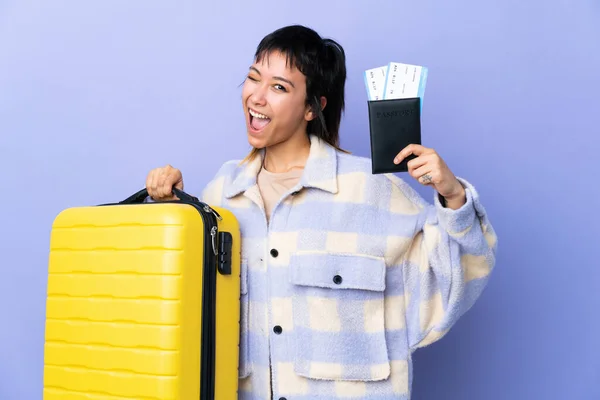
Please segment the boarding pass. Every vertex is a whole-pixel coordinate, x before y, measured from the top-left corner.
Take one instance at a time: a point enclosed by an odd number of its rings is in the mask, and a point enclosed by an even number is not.
[[[428,68],[416,65],[395,62],[391,62],[387,65],[369,69],[364,72],[365,83],[369,100],[384,100],[404,98],[412,98],[419,97],[422,105],[428,72]]]

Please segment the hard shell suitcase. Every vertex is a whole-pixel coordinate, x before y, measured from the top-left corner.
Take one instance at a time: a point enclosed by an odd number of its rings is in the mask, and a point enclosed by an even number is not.
[[[147,193],[145,189],[118,203],[65,209],[55,219],[51,231],[45,331],[43,400],[118,399],[227,400],[237,398],[238,381],[240,273],[240,235],[238,222],[231,212],[203,204],[193,197],[174,189],[180,201],[144,203]]]

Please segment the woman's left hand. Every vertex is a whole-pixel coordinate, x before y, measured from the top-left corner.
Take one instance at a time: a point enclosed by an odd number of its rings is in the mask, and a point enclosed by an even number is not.
[[[466,196],[465,189],[434,149],[428,148],[421,145],[411,144],[400,151],[394,160],[394,163],[398,164],[407,157],[412,154],[417,157],[407,163],[409,174],[419,182],[426,186],[430,186],[445,198],[448,207],[455,209],[459,208],[466,203]]]

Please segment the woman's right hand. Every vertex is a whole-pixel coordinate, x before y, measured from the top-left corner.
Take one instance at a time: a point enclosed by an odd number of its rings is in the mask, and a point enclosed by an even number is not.
[[[146,188],[150,197],[156,201],[165,201],[179,199],[172,193],[173,187],[183,191],[183,181],[182,174],[180,170],[172,167],[171,165],[167,165],[167,166],[151,170],[148,175],[146,181]]]

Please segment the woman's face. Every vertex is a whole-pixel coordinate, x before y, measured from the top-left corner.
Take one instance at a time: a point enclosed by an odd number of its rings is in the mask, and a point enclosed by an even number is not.
[[[287,66],[285,55],[278,52],[274,52],[265,55],[259,63],[255,63],[251,66],[242,91],[242,102],[246,119],[248,141],[254,148],[262,148],[272,146],[283,142],[297,135],[306,135],[306,128],[308,121],[313,117],[306,104],[306,83],[305,76],[293,66]]]

